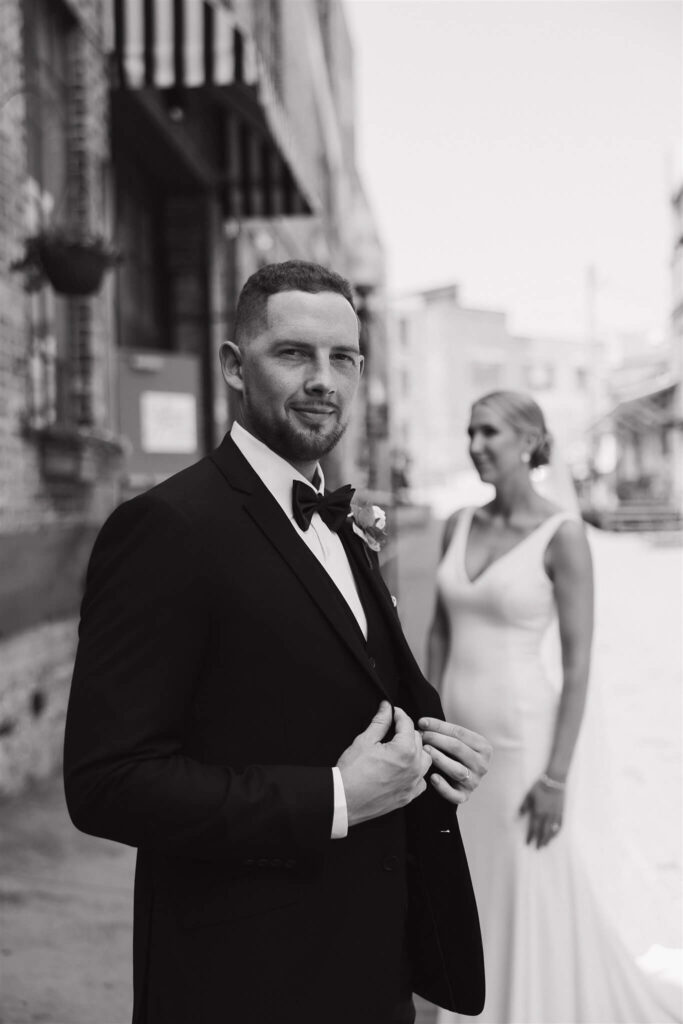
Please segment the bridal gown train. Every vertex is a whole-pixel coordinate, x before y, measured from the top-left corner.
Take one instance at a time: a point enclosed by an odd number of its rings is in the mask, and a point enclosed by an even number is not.
[[[437,572],[437,585],[450,623],[450,648],[442,686],[445,717],[486,735],[494,749],[490,771],[472,800],[460,808],[458,815],[480,913],[486,965],[487,994],[484,1012],[476,1020],[493,1024],[659,1024],[681,1020],[670,997],[659,990],[655,979],[641,971],[605,914],[584,859],[580,816],[573,811],[570,776],[564,825],[557,838],[541,851],[525,843],[528,817],[521,818],[518,810],[527,790],[547,767],[561,687],[545,671],[541,654],[543,637],[555,616],[552,585],[544,570],[544,553],[559,524],[574,517],[564,512],[553,515],[471,581],[465,570],[465,550],[474,508],[461,512],[453,536]],[[473,1019],[440,1010],[439,1024]]]

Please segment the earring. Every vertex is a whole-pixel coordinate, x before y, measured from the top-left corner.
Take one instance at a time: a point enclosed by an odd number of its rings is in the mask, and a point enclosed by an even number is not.
[[[521,459],[522,463],[527,464],[530,462],[530,457],[531,459],[530,453],[526,451],[525,451],[521,453]]]

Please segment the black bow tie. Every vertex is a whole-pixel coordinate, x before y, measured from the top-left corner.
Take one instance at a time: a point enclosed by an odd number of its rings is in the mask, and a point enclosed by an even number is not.
[[[307,484],[302,481],[293,480],[292,496],[293,514],[295,521],[304,532],[309,528],[313,514],[317,512],[328,527],[335,532],[339,530],[350,513],[350,507],[351,499],[355,491],[350,485],[346,485],[330,493],[323,495],[315,491]]]

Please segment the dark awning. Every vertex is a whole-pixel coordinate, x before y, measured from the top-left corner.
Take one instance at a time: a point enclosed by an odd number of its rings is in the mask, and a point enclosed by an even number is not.
[[[218,0],[114,0],[114,63],[117,86],[122,89],[157,89],[181,98],[184,90],[201,90],[224,107],[226,126],[225,164],[220,177],[226,216],[240,217],[310,214],[319,208],[311,173],[297,147],[288,119],[251,35],[238,24],[234,13]]]

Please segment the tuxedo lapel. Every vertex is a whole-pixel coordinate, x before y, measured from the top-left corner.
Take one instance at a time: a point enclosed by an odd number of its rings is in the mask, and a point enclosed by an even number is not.
[[[339,533],[355,574],[359,575],[372,592],[382,613],[390,633],[409,669],[408,683],[415,679],[423,680],[423,676],[403,632],[398,615],[380,573],[377,560],[372,558],[365,542],[354,533],[351,524],[347,522]]]
[[[341,593],[313,553],[296,533],[280,506],[228,435],[211,458],[232,486],[245,494],[243,507],[262,532],[266,540],[287,564],[318,608],[355,656],[366,678],[386,697],[386,693],[370,667],[362,633]]]

